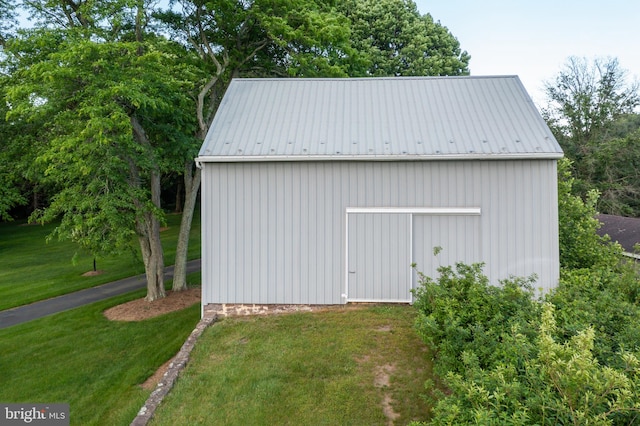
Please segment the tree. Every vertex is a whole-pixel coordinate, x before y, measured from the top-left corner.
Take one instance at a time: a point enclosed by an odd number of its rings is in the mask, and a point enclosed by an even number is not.
[[[7,79],[6,70],[1,67],[0,70],[0,139],[3,139],[0,143],[0,220],[11,220],[9,213],[11,208],[24,202],[24,198],[17,187],[17,177],[12,164],[15,159],[12,153],[11,147],[7,141],[14,133],[15,127],[4,121],[8,108],[5,98],[5,94],[7,83]],[[15,23],[15,4],[6,0],[0,0],[0,59],[3,55],[2,51],[13,28]]]
[[[33,216],[44,221],[61,216],[61,222],[54,232],[61,238],[69,238],[94,253],[108,253],[128,248],[133,235],[138,237],[147,277],[147,301],[164,296],[164,260],[159,230],[163,215],[160,203],[160,177],[163,172],[173,167],[175,156],[184,154],[194,142],[188,135],[193,133],[195,123],[188,113],[192,88],[185,77],[192,78],[190,67],[178,60],[176,45],[151,34],[144,35],[144,11],[141,3],[136,3],[133,8],[119,8],[116,23],[94,30],[94,23],[103,19],[104,8],[95,15],[84,15],[80,12],[92,11],[88,3],[78,3],[78,13],[67,13],[70,2],[64,1],[58,11],[46,11],[54,15],[69,16],[69,28],[40,28],[25,33],[8,44],[8,53],[17,65],[12,75],[12,84],[8,92],[12,108],[8,116],[15,120],[36,121],[46,132],[47,138],[38,149],[35,160],[44,170],[43,180],[56,186],[57,190],[48,207]],[[117,27],[124,28],[117,34],[110,30]]]
[[[0,46],[4,46],[16,24],[16,5],[13,1],[7,0],[0,0]]]
[[[619,262],[621,254],[621,247],[616,244],[610,244],[608,238],[602,237],[596,233],[601,224],[595,216],[597,212],[595,207],[599,195],[597,191],[591,189],[585,200],[573,194],[573,186],[575,181],[571,173],[571,161],[565,158],[558,161],[558,208],[560,264],[562,268],[567,269],[593,268],[602,266],[611,267]]]
[[[257,0],[252,2],[229,0],[211,3],[201,0],[181,0],[177,2],[179,12],[169,10],[156,13],[155,17],[164,25],[174,41],[182,43],[186,50],[193,53],[199,67],[208,76],[197,82],[199,88],[194,111],[198,125],[194,135],[200,142],[204,140],[220,100],[231,78],[238,76],[346,76],[353,62],[352,57],[356,54],[349,46],[348,21],[323,2],[312,0]],[[192,157],[185,158],[183,169],[185,196],[182,220],[176,253],[173,290],[186,289],[186,264],[189,232],[200,183],[200,170],[195,167],[194,160],[199,144],[194,149]]]
[[[339,3],[339,9],[350,21],[353,47],[364,54],[365,65],[363,75],[368,76],[396,76],[411,75],[422,76],[453,75],[465,75],[469,73],[468,65],[470,58],[466,51],[461,51],[458,40],[443,26],[428,14],[420,15],[413,0],[344,0]]]
[[[583,58],[570,57],[554,81],[545,83],[549,106],[543,110],[543,114],[567,156],[573,163],[575,179],[574,191],[585,199],[590,190],[594,189],[602,194],[600,207],[607,213],[636,215],[640,214],[640,209],[631,205],[636,194],[640,193],[640,180],[635,178],[635,173],[624,177],[620,172],[633,170],[638,160],[633,143],[629,142],[637,123],[635,111],[640,104],[639,84],[627,82],[626,73],[619,65],[616,59],[596,59],[590,62]]]
[[[545,112],[557,130],[572,141],[578,150],[590,142],[604,136],[616,119],[622,115],[632,113],[640,103],[640,97],[637,83],[630,84],[626,82],[626,71],[621,68],[617,59],[609,58],[605,59],[597,58],[590,63],[586,58],[570,57],[553,82],[546,82],[545,87],[549,105]]]
[[[19,126],[15,123],[10,123],[0,119],[0,216],[0,220],[11,220],[10,211],[13,207],[22,204],[26,201],[20,190],[19,185],[20,177],[16,166],[18,161],[20,161],[20,157],[16,152],[14,144],[10,144],[7,140],[19,137],[18,130]],[[8,105],[5,99],[6,86],[7,80],[6,76],[0,75],[0,117],[5,117],[8,111]]]
[[[640,119],[640,115],[635,114],[626,119],[619,119],[620,124],[625,127],[629,125],[622,122],[637,121],[639,125],[635,130],[627,130],[624,135],[603,141],[592,154],[589,162],[592,166],[592,185],[601,193],[598,203],[598,209],[610,214],[636,217],[640,216]]]
[[[576,163],[576,178],[589,181],[591,166],[585,161],[601,142],[606,140],[613,123],[621,116],[632,113],[640,103],[637,83],[626,83],[626,73],[619,65],[617,59],[596,59],[591,62],[584,58],[570,57],[554,81],[545,83],[548,104],[543,113],[568,157]]]

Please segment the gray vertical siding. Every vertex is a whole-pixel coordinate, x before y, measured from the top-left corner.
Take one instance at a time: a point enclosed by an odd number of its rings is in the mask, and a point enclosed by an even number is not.
[[[381,301],[396,302],[409,302],[411,298],[410,290],[412,286],[412,272],[410,267],[411,251],[410,247],[411,235],[410,230],[411,215],[404,213],[357,213],[348,215],[348,240],[347,244],[348,256],[347,286],[348,301],[356,301],[377,302]]]
[[[556,160],[504,160],[500,161],[355,162],[350,161],[235,163],[203,163],[202,208],[203,303],[272,303],[337,304],[346,302],[341,296],[345,291],[346,209],[350,207],[480,207],[480,217],[445,218],[414,216],[414,231],[428,228],[431,236],[438,230],[437,238],[421,240],[414,232],[413,256],[433,257],[431,251],[435,241],[444,249],[440,261],[453,262],[458,255],[486,262],[485,271],[493,283],[512,275],[527,276],[536,272],[539,286],[545,290],[555,286],[559,275],[556,176]]]
[[[437,269],[441,266],[453,265],[457,262],[474,263],[483,261],[482,250],[482,216],[436,215],[419,215],[413,216],[413,256],[412,260],[417,266],[417,270],[432,278],[438,275]],[[439,247],[441,250],[439,254],[434,254],[434,247]],[[417,282],[417,276],[414,276],[414,286]]]

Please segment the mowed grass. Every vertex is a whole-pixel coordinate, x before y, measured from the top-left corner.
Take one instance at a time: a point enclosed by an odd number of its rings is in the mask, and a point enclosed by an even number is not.
[[[93,255],[78,250],[78,246],[71,242],[54,240],[47,243],[45,238],[55,229],[55,224],[39,225],[28,225],[13,222],[0,224],[0,310],[7,309],[113,281],[145,272],[139,252],[137,241],[132,241],[133,251],[114,256],[97,258],[97,269],[105,271],[100,275],[86,277],[82,274],[93,269]],[[175,251],[181,216],[170,213],[167,217],[167,229],[161,234],[165,256],[165,265],[173,265],[175,258]],[[189,259],[200,258],[200,213],[196,211],[190,236]]]
[[[432,378],[430,353],[413,328],[415,311],[412,306],[378,306],[264,317],[260,316],[225,319],[209,327],[197,343],[189,363],[173,389],[163,402],[151,423],[155,425],[370,425],[405,424],[413,420],[426,420],[429,408],[423,398],[425,381]]]
[[[107,320],[102,313],[105,309],[133,299],[143,297],[144,290],[4,329],[0,331],[0,401],[7,403],[70,403],[70,425],[126,425],[130,423],[150,393],[139,386],[177,352],[199,320],[200,314],[199,304],[181,311],[139,322],[116,322]]]
[[[103,314],[104,310],[127,301],[144,297],[146,289],[0,330],[0,401],[7,403],[62,402],[70,404],[71,425],[128,425],[151,392],[139,386],[177,352],[200,319],[200,304],[181,311],[140,322],[116,322],[107,320]],[[83,277],[82,273],[92,269],[93,258],[85,254],[78,256],[76,264],[71,261],[77,248],[73,243],[54,241],[45,244],[45,237],[55,226],[24,226],[14,223],[2,223],[0,229],[0,305],[5,308],[43,299],[143,272],[139,259],[132,258],[131,253],[98,259],[98,268],[106,270],[105,274],[95,277]],[[180,215],[168,215],[168,229],[162,233],[167,265],[173,263]],[[190,258],[199,258],[200,244],[199,219],[195,218],[190,243]],[[187,276],[187,282],[200,284],[200,272]]]

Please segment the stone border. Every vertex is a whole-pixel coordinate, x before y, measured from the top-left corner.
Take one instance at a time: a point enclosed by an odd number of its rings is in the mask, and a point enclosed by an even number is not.
[[[348,305],[294,305],[272,304],[214,304],[205,306],[205,311],[209,310],[221,317],[232,317],[258,315],[270,315],[290,313],[301,312],[313,312],[340,309],[346,309]]]
[[[187,363],[191,352],[197,340],[201,335],[205,329],[216,321],[218,317],[216,313],[217,309],[205,310],[202,318],[185,342],[169,366],[162,379],[158,384],[139,411],[137,415],[130,424],[130,426],[145,426],[149,422],[155,411],[164,398],[169,392],[177,380],[179,373],[183,370]]]

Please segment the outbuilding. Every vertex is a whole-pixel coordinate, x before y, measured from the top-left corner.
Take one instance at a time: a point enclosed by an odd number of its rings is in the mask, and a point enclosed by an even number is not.
[[[350,302],[410,302],[418,279],[412,266],[435,278],[438,266],[464,262],[485,262],[484,271],[494,285],[507,277],[537,275],[537,286],[546,291],[556,285],[559,273],[557,190],[557,161],[564,154],[517,76],[487,77],[427,77],[335,79],[233,79],[226,92],[196,160],[202,171],[202,304],[342,304]]]

